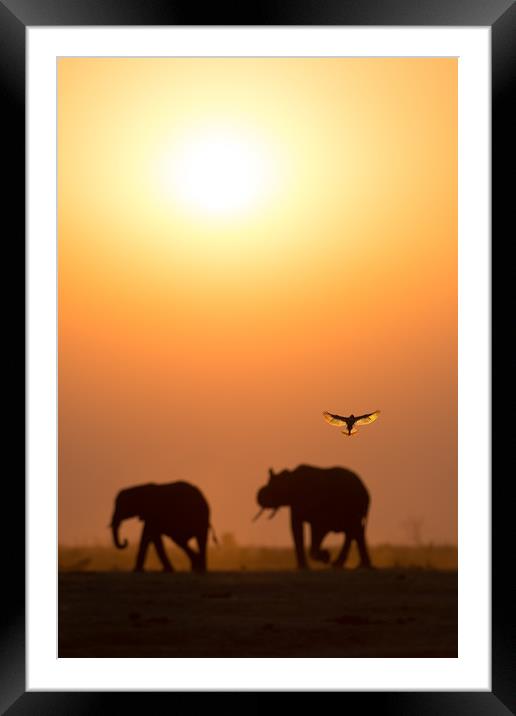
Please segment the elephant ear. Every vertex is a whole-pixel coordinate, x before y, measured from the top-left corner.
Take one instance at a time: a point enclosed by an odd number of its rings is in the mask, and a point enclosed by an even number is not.
[[[148,518],[149,512],[152,512],[156,503],[155,491],[157,486],[155,483],[148,483],[141,486],[138,497],[138,502],[139,500],[137,515],[140,521],[144,521]]]

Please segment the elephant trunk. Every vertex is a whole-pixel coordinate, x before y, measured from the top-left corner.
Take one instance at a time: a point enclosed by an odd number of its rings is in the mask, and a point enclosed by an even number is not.
[[[113,537],[114,545],[119,549],[123,549],[127,547],[128,543],[127,538],[122,542],[120,541],[118,531],[119,533],[120,520],[113,520],[111,525]]]

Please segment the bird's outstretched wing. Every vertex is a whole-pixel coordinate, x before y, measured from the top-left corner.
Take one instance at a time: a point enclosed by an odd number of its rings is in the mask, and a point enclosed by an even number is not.
[[[346,419],[342,416],[335,414],[330,413],[325,411],[323,412],[323,416],[326,421],[327,422],[332,425],[339,426],[346,425]]]
[[[378,410],[368,414],[357,416],[355,423],[357,425],[365,425],[369,424],[373,422],[378,418],[380,411]]]

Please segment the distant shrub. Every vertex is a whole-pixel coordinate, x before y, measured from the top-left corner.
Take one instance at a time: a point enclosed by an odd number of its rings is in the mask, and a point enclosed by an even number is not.
[[[233,533],[229,532],[226,532],[221,534],[220,540],[220,544],[222,548],[233,549],[237,547],[237,542],[235,537]]]

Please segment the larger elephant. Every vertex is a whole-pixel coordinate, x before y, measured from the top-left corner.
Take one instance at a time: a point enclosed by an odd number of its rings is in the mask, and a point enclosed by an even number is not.
[[[365,529],[370,500],[369,493],[360,478],[354,472],[341,467],[323,468],[306,465],[301,465],[292,470],[284,470],[276,475],[271,468],[269,472],[269,482],[257,492],[257,500],[262,509],[270,508],[274,510],[284,506],[290,507],[291,525],[298,567],[306,568],[307,564],[304,545],[303,524],[308,523],[311,529],[311,545],[309,553],[311,558],[325,563],[329,562],[330,556],[329,552],[321,548],[322,541],[329,532],[345,533],[344,545],[332,565],[342,567],[346,561],[352,541],[356,540],[362,566],[370,567],[371,563],[365,539]]]
[[[186,482],[179,481],[166,484],[148,483],[121,490],[117,495],[111,523],[114,544],[120,549],[127,547],[127,540],[120,542],[119,531],[121,521],[137,516],[144,523],[134,571],[142,571],[148,546],[153,543],[165,571],[174,571],[162,544],[162,535],[168,536],[186,552],[191,562],[192,570],[202,572],[206,571],[206,548],[208,532],[210,528],[210,509],[205,497],[198,488]],[[188,543],[191,538],[195,538],[199,551],[194,550]]]

